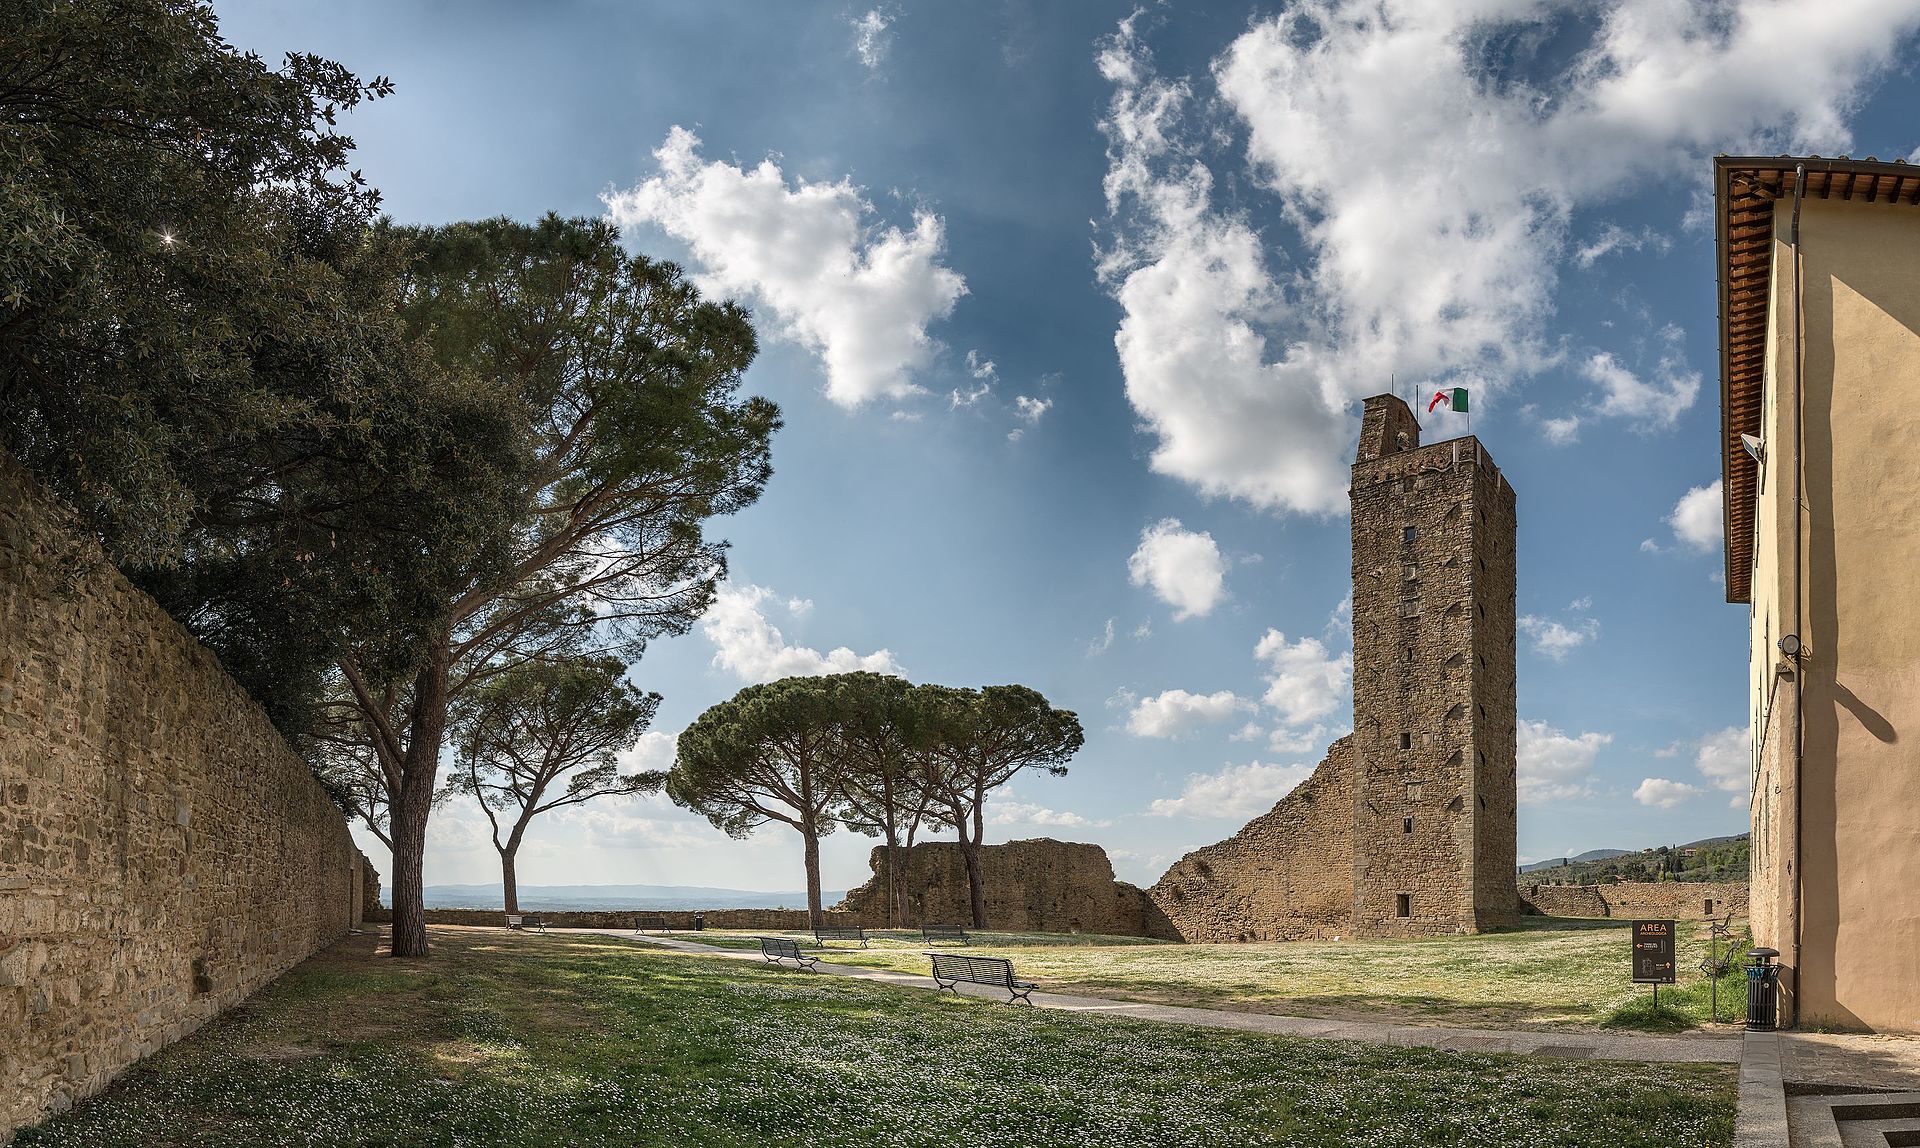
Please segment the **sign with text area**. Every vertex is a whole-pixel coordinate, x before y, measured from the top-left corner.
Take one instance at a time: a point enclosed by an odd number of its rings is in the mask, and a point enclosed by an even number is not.
[[[1671,920],[1637,921],[1632,922],[1632,982],[1638,984],[1672,984],[1676,982],[1675,936],[1675,922]]]

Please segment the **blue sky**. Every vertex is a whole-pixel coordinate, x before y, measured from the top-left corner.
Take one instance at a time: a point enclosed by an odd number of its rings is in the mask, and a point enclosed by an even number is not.
[[[731,586],[695,633],[653,645],[632,676],[667,699],[632,761],[665,765],[678,729],[745,683],[794,672],[876,667],[953,685],[1024,681],[1080,713],[1089,737],[1068,778],[1018,778],[995,810],[994,839],[1046,835],[1105,844],[1123,878],[1148,884],[1185,851],[1227,836],[1302,778],[1349,723],[1345,478],[1361,396],[1469,385],[1473,424],[1519,492],[1521,859],[1738,832],[1745,827],[1745,610],[1723,602],[1718,531],[1715,303],[1708,157],[1723,150],[1908,157],[1920,143],[1908,57],[1920,12],[1915,1],[1391,0],[1384,4],[881,3],[223,3],[226,37],[269,58],[304,49],[397,81],[398,93],[351,116],[359,162],[399,221],[612,213],[638,250],[681,261],[710,288],[752,306],[765,348],[747,383],[786,409],[767,496],[715,530],[733,542]],[[739,844],[656,799],[552,814],[522,853],[521,883],[631,882],[798,888],[799,845],[782,826]],[[497,880],[480,818],[453,806],[435,814],[428,882]],[[864,880],[867,839],[840,834],[823,850],[829,887]],[[1462,432],[1457,415],[1427,419],[1430,440]]]

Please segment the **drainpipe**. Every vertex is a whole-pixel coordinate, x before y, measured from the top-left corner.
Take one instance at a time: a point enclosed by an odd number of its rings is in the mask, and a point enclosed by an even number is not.
[[[1793,794],[1794,807],[1792,857],[1793,875],[1793,924],[1791,946],[1793,981],[1788,1028],[1797,1028],[1801,1005],[1803,852],[1802,783],[1804,768],[1804,727],[1803,710],[1806,637],[1804,630],[1804,574],[1802,527],[1804,448],[1803,288],[1800,243],[1800,216],[1805,187],[1806,164],[1796,165],[1790,236],[1793,322],[1793,371],[1795,408],[1793,529],[1794,625],[1792,632],[1801,640],[1803,655],[1794,662]]]

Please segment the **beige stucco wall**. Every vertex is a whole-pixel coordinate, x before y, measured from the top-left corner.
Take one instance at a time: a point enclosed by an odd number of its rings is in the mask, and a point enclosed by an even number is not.
[[[1800,953],[1794,977],[1802,1024],[1920,1032],[1920,698],[1920,348],[1920,213],[1909,206],[1814,200],[1804,204],[1801,226],[1804,343],[1803,536],[1797,563],[1792,535],[1793,459],[1792,318],[1785,206],[1776,212],[1775,318],[1765,418],[1768,457],[1759,504],[1752,619],[1753,707],[1759,777],[1755,805],[1755,931],[1793,960],[1792,907],[1796,880],[1800,891]],[[1804,751],[1797,794],[1793,791],[1792,681],[1779,682],[1774,641],[1794,629],[1808,648],[1801,670]],[[1798,809],[1800,872],[1791,872],[1795,805]],[[1794,610],[1797,571],[1802,609]]]

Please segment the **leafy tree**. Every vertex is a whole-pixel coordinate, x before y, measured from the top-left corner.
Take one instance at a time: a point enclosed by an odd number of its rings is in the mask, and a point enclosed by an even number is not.
[[[921,827],[939,816],[933,808],[934,795],[924,783],[926,775],[920,723],[913,702],[913,687],[900,678],[863,672],[832,676],[821,680],[833,693],[838,729],[839,753],[844,765],[842,818],[850,829],[883,839],[882,878],[888,925],[906,922],[905,860]]]
[[[576,657],[522,662],[475,687],[454,709],[453,728],[458,765],[444,792],[475,797],[490,823],[493,844],[501,859],[505,911],[518,912],[516,858],[531,820],[542,813],[608,796],[640,793],[659,789],[664,773],[618,774],[617,757],[648,726],[662,699],[624,682],[625,664],[612,657]]]
[[[378,194],[346,166],[353,142],[335,129],[338,114],[392,90],[385,78],[363,83],[340,65],[306,53],[289,55],[277,70],[221,41],[211,8],[188,0],[90,0],[85,3],[12,3],[0,23],[0,410],[0,443],[77,509],[123,569],[213,649],[289,735],[304,731],[325,670],[349,642],[386,666],[408,658],[453,570],[481,564],[504,487],[497,464],[512,457],[504,410],[415,345],[396,314],[401,251],[370,230]]]
[[[705,520],[743,508],[758,498],[770,473],[770,438],[779,425],[778,408],[762,398],[737,398],[740,377],[756,352],[749,316],[734,304],[709,302],[671,265],[624,253],[616,231],[605,221],[548,217],[530,226],[505,219],[399,232],[417,254],[405,284],[408,329],[428,341],[443,368],[486,381],[514,411],[517,465],[500,560],[474,563],[433,614],[436,621],[407,674],[380,675],[355,650],[342,658],[326,733],[327,769],[354,775],[383,794],[394,855],[394,956],[424,955],[427,947],[421,900],[421,861],[451,704],[490,679],[566,644],[586,653],[636,659],[653,637],[685,632],[710,603],[725,572],[725,543],[704,536]]]
[[[972,689],[931,686],[916,687],[914,700],[926,753],[926,786],[947,809],[946,819],[959,834],[969,880],[973,927],[986,927],[981,851],[984,834],[984,809],[990,794],[1025,768],[1035,767],[1057,777],[1067,774],[1066,763],[1085,742],[1081,724],[1073,712],[1053,708],[1039,692],[1019,684]]]
[[[706,817],[715,827],[738,839],[771,822],[783,823],[802,835],[810,921],[817,927],[822,915],[819,838],[833,831],[851,765],[841,753],[840,724],[844,712],[834,684],[818,677],[792,677],[743,689],[732,698],[708,709],[681,733],[665,790],[672,800]]]

